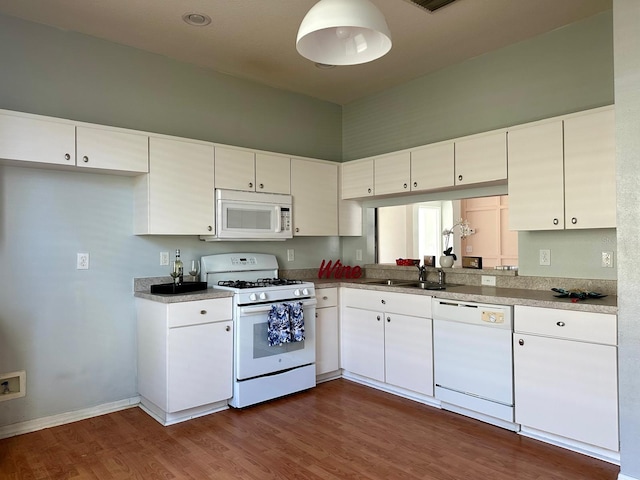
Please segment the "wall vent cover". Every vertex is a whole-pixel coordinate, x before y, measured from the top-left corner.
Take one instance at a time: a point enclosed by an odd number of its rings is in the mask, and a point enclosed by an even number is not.
[[[456,1],[457,0],[409,0],[410,2],[431,12],[433,12]]]

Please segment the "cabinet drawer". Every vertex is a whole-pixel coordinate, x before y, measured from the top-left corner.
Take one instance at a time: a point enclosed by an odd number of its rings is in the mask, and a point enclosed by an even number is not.
[[[617,345],[617,315],[588,312],[583,312],[524,306],[515,306],[514,317],[514,331],[518,333],[527,333],[573,340],[611,345]]]
[[[400,293],[359,289],[347,289],[344,290],[343,301],[344,306],[388,313],[394,313],[427,318],[431,318],[431,296],[406,294]]]
[[[316,308],[322,308],[326,307],[337,306],[338,302],[338,295],[337,288],[323,288],[321,289],[316,289],[316,297],[317,303]]]
[[[169,328],[208,323],[229,320],[232,318],[232,302],[231,297],[227,298],[194,301],[171,304],[168,307],[168,326]]]

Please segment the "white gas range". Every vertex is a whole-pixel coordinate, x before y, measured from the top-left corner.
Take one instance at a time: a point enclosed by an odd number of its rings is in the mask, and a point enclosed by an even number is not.
[[[310,388],[315,386],[315,288],[313,283],[278,278],[278,264],[275,255],[251,253],[221,254],[205,256],[201,258],[201,279],[213,288],[233,291],[234,349],[234,375],[233,396],[229,403],[232,407],[240,408]]]

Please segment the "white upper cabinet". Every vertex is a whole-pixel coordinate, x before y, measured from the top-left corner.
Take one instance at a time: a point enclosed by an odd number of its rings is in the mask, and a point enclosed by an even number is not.
[[[374,189],[375,195],[381,195],[408,192],[412,189],[410,188],[411,176],[411,160],[409,152],[402,152],[393,154],[381,156],[374,159]]]
[[[616,180],[615,157],[615,121],[613,109],[607,109],[564,119],[564,164],[566,229],[592,228],[614,228],[616,224]]]
[[[135,189],[135,234],[194,235],[212,235],[214,231],[214,190],[213,145],[172,139],[150,137],[150,170],[148,175],[137,177]]]
[[[411,151],[411,191],[420,191],[450,187],[454,185],[454,142],[447,142],[430,145],[416,149]]]
[[[236,190],[255,191],[255,153],[252,151],[215,146],[215,187],[218,188]]]
[[[291,176],[291,161],[290,157],[281,155],[261,153],[256,153],[255,160],[255,184],[257,192],[261,192],[283,194],[291,194],[290,182]]]
[[[507,135],[505,131],[479,135],[455,141],[455,185],[467,185],[498,181],[507,179]]]
[[[72,124],[18,116],[0,114],[0,159],[63,165],[75,165],[75,126]]]
[[[97,169],[110,173],[139,174],[148,173],[148,136],[144,134],[130,133],[107,127],[93,127],[85,125],[77,125],[70,121],[38,116],[0,114],[0,159],[38,164],[74,166]]]
[[[338,164],[292,158],[291,163],[291,179],[293,202],[293,216],[294,236],[338,236]]]
[[[374,159],[366,159],[364,160],[350,161],[342,165],[342,176],[341,195],[342,199],[346,199],[370,197],[374,195]]]
[[[96,128],[90,128],[78,125],[76,132],[77,136],[77,165],[80,167],[107,170],[144,173],[148,173],[148,136]]]
[[[508,143],[509,153],[509,226],[511,230],[547,230],[564,228],[563,171],[563,144],[562,121],[558,120],[553,122],[538,124],[509,131]]]
[[[282,155],[259,153],[249,150],[229,147],[215,146],[215,168],[216,188],[271,193],[290,194],[290,158]]]
[[[563,229],[614,228],[616,219],[614,110],[608,107],[555,120],[509,130],[509,222],[511,230],[544,230]]]

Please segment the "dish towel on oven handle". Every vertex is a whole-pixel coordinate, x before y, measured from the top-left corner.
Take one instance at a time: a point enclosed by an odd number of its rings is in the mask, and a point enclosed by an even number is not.
[[[267,338],[269,346],[278,346],[285,343],[302,341],[305,339],[304,332],[304,315],[301,301],[292,303],[272,305],[268,315],[268,321]]]
[[[289,312],[291,329],[291,341],[296,342],[304,341],[305,337],[305,331],[304,318],[303,307],[301,302],[288,303],[288,307]]]

